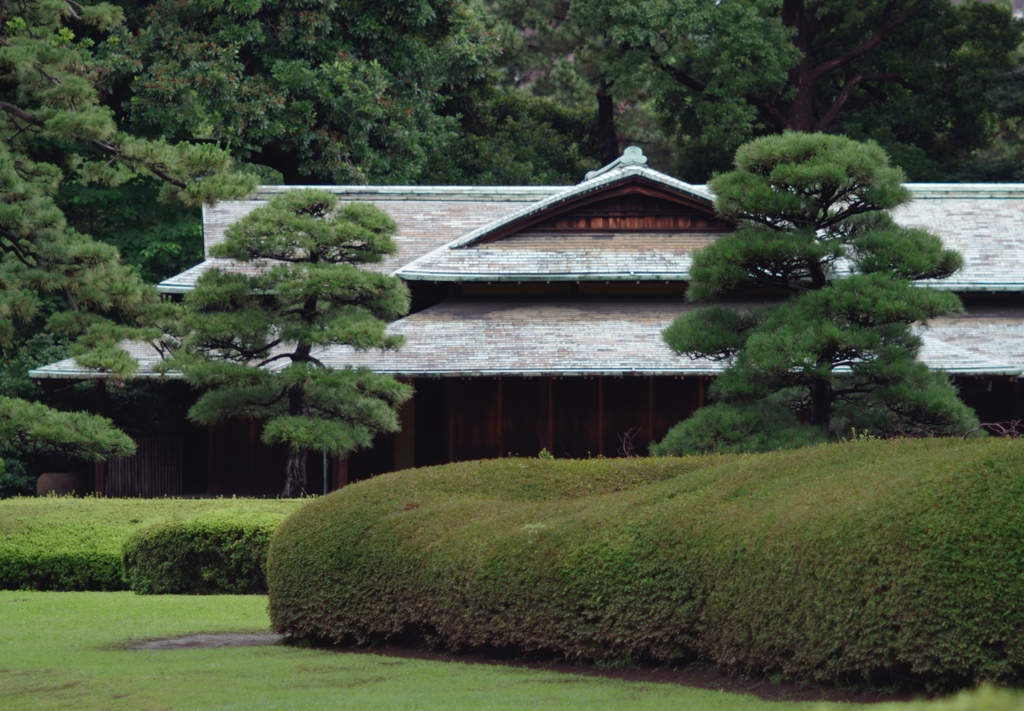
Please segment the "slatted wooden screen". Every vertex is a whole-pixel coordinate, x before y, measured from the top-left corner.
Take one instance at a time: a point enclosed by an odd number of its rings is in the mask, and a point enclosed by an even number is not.
[[[180,495],[182,491],[182,437],[136,437],[137,451],[133,456],[113,459],[108,461],[104,495],[114,497],[138,497],[149,498]]]

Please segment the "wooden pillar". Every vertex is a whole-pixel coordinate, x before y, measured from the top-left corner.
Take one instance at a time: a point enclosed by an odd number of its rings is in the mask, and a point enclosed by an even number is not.
[[[653,384],[654,376],[648,376],[648,428],[649,432],[648,437],[648,441],[654,441],[656,435],[655,431],[654,408],[654,389]]]
[[[698,376],[699,384],[699,393],[698,406],[699,408],[704,406],[705,396],[705,385],[704,376]]]
[[[347,459],[335,459],[333,477],[333,489],[340,489],[348,484],[348,463]]]
[[[255,442],[258,435],[255,418],[249,418],[248,445],[248,483],[251,485],[256,479],[256,461]]]
[[[505,451],[504,440],[503,413],[503,378],[498,377],[497,380],[497,402],[496,421],[498,436],[498,458],[503,457],[509,454]]]
[[[553,377],[548,377],[547,400],[547,410],[548,414],[547,421],[547,447],[550,453],[554,455],[554,428],[553,405]]]
[[[450,462],[454,461],[454,420],[453,401],[452,382],[450,379],[445,381],[446,399],[446,406],[448,417],[448,454],[447,461]]]
[[[393,469],[396,471],[411,468],[415,465],[415,409],[414,398],[411,398],[400,407],[399,416],[401,428],[393,437]]]
[[[1012,419],[1017,419],[1021,418],[1020,403],[1020,378],[1015,378],[1013,382],[1013,405],[1014,415]]]
[[[598,455],[602,457],[605,455],[604,446],[604,398],[603,375],[597,375],[598,385]]]
[[[206,491],[209,493],[213,485],[212,478],[214,470],[214,450],[215,444],[214,425],[206,425],[207,440],[206,461],[207,470],[206,475]]]
[[[95,382],[95,410],[97,415],[106,416],[107,403],[105,381],[98,378]],[[106,484],[105,480],[106,468],[106,461],[96,461],[94,467],[94,489],[96,494],[102,496],[106,494]]]

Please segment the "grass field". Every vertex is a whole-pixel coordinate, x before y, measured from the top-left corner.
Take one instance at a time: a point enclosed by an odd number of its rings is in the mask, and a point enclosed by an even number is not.
[[[363,709],[660,709],[767,711],[861,708],[839,704],[766,702],[750,696],[658,684],[628,682],[517,668],[425,661],[281,646],[140,651],[125,650],[127,644],[145,639],[215,631],[260,631],[268,629],[265,596],[137,596],[131,593],[69,593],[0,591],[0,708],[7,709]]]

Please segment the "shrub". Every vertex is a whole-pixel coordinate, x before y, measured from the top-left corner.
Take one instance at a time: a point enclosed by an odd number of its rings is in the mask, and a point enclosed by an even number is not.
[[[820,429],[806,426],[785,409],[760,405],[738,408],[720,404],[714,404],[699,409],[690,417],[673,426],[661,441],[651,444],[650,451],[653,456],[683,456],[697,454],[722,453],[762,452],[802,447],[825,442],[825,437]]]
[[[301,502],[292,500],[222,499],[118,499],[59,497],[18,497],[0,501],[0,589],[53,590],[127,590],[122,560],[124,543],[138,530],[163,522],[178,521],[217,514],[246,516],[252,513],[275,513],[281,516],[295,510]]]
[[[35,478],[27,474],[22,463],[17,460],[0,458],[0,499],[34,494]]]
[[[635,659],[671,663],[703,658],[726,668],[821,682],[957,686],[983,680],[1017,680],[1024,668],[1024,538],[1024,448],[1016,441],[901,440],[848,442],[768,454],[592,461],[506,460],[463,464],[385,475],[309,503],[285,520],[272,540],[267,568],[274,629],[292,636],[342,642],[411,635],[452,648],[494,647],[558,653],[568,658],[610,660]]]
[[[125,577],[131,590],[141,594],[249,594],[266,592],[265,562],[271,534],[285,516],[281,514],[251,513],[244,515],[222,513],[197,519],[161,523],[139,531],[132,536],[125,545],[123,558]]]

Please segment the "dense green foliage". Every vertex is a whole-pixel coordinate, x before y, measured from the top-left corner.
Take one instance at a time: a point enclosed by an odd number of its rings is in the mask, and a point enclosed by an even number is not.
[[[19,348],[40,331],[71,340],[71,351],[82,364],[126,376],[136,365],[117,345],[123,338],[159,339],[163,332],[157,327],[165,314],[154,293],[120,258],[115,247],[97,242],[69,225],[56,200],[61,186],[73,182],[117,186],[141,175],[162,181],[164,199],[194,206],[223,197],[240,197],[253,188],[254,178],[232,172],[230,155],[213,146],[178,145],[140,139],[120,131],[109,107],[103,105],[97,84],[107,72],[95,56],[95,39],[120,25],[124,12],[108,3],[88,5],[40,0],[14,0],[0,4],[0,358],[17,359]],[[15,442],[17,449],[5,455],[22,456],[24,447],[40,447],[65,451],[93,459],[131,452],[135,444],[100,418],[62,413],[0,391],[0,442]]]
[[[271,534],[284,518],[284,514],[259,511],[233,512],[165,522],[138,531],[125,543],[123,552],[124,574],[130,589],[141,594],[249,594],[266,592],[265,562]]]
[[[791,413],[769,405],[754,405],[738,408],[708,406],[696,410],[686,421],[671,428],[661,441],[650,443],[650,454],[657,456],[670,456],[693,452],[708,453],[769,452],[781,449],[802,447],[825,442],[826,438],[820,429],[806,426]]]
[[[335,195],[319,190],[297,190],[281,193],[227,229],[224,242],[211,248],[211,255],[255,264],[254,275],[212,270],[204,274],[185,300],[186,312],[180,323],[183,346],[174,365],[181,368],[190,384],[206,389],[188,415],[204,425],[238,417],[263,418],[262,440],[269,445],[286,443],[289,447],[284,497],[304,494],[308,451],[326,449],[338,457],[371,444],[375,433],[398,431],[397,408],[412,395],[410,387],[365,368],[327,368],[317,357],[321,348],[343,345],[362,350],[398,348],[402,338],[385,334],[386,323],[407,313],[409,292],[399,279],[359,267],[379,262],[394,250],[395,222],[372,204],[352,204],[339,208]]]
[[[161,184],[155,179],[136,179],[115,187],[73,184],[63,184],[56,198],[70,225],[96,239],[116,247],[123,262],[135,266],[141,278],[148,283],[156,283],[182,272],[203,260],[203,234],[200,208],[158,201]]]
[[[981,172],[1008,180],[1015,168],[1010,162],[982,152],[995,138],[1008,136],[1024,113],[1018,73],[1022,25],[1010,15],[1010,2],[951,2],[944,0],[660,0],[638,3],[629,0],[479,0],[485,20],[498,32],[505,50],[497,60],[507,82],[533,92],[598,107],[598,124],[617,126],[619,135],[648,144],[655,155],[667,137],[678,159],[674,171],[688,181],[705,182],[715,171],[726,169],[737,146],[754,137],[789,130],[820,131],[879,141],[917,181],[940,181]],[[660,116],[662,137],[633,133],[650,115]],[[608,128],[598,130],[604,146]]]
[[[446,108],[459,114],[461,129],[446,149],[433,151],[419,180],[423,184],[543,185],[569,185],[577,183],[588,171],[599,167],[592,111],[568,107],[551,100],[529,96],[522,92],[501,90],[488,86],[472,94],[461,95],[447,103]]]
[[[620,18],[608,13],[609,3],[572,2],[563,0],[479,0],[477,4],[484,20],[499,36],[503,52],[497,59],[502,82],[537,96],[550,97],[564,105],[591,109],[592,125],[601,164],[608,164],[620,156],[617,104],[635,98],[633,89],[645,82],[630,82],[615,70],[614,60],[622,55],[622,49],[614,36]],[[639,113],[635,104],[630,113]]]
[[[1019,681],[1024,655],[1021,639],[1024,549],[1019,533],[1024,525],[1024,450],[1013,440],[895,440],[826,445],[764,455],[728,455],[675,459],[562,461],[510,460],[466,463],[385,475],[313,501],[285,520],[272,540],[268,565],[272,620],[276,630],[302,637],[362,641],[410,635],[449,648],[491,647],[552,651],[573,659],[645,659],[667,663],[703,659],[724,667],[816,681],[962,685],[983,679]]]
[[[961,267],[962,258],[928,230],[898,227],[888,212],[911,199],[901,174],[875,142],[859,143],[842,137],[791,132],[752,141],[736,152],[736,169],[710,181],[717,212],[737,221],[737,229],[694,254],[687,300],[708,301],[763,288],[790,296],[772,305],[739,313],[726,305],[692,311],[676,319],[663,335],[670,348],[683,355],[726,361],[729,365],[709,389],[715,403],[698,417],[679,423],[651,452],[659,454],[735,451],[765,451],[781,446],[801,446],[816,438],[842,438],[854,430],[877,436],[962,435],[977,424],[972,411],[961,403],[947,376],[916,360],[923,342],[911,326],[963,310],[957,296],[913,283],[947,277]],[[759,433],[745,442],[737,437],[737,427]]]
[[[175,140],[206,140],[231,147],[235,155],[274,167],[291,183],[303,176],[306,183],[408,183],[415,180],[432,151],[447,144],[459,128],[455,117],[442,115],[439,110],[451,92],[483,82],[493,48],[472,14],[460,2],[429,0],[424,2],[376,3],[348,0],[326,4],[297,0],[191,3],[157,0],[131,13],[126,27],[102,45],[103,55],[114,71],[112,82],[125,100],[122,108],[134,129]]]
[[[0,501],[0,589],[69,590],[119,590],[128,588],[122,561],[124,546],[133,535],[146,528],[196,520],[234,522],[238,530],[251,531],[258,522],[267,522],[295,510],[297,501],[237,499],[156,499],[152,500],[55,497],[17,498]]]

